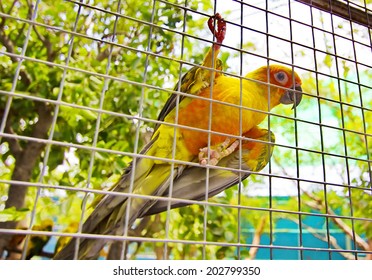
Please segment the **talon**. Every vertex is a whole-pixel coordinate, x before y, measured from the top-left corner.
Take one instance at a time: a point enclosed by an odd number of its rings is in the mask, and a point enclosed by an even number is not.
[[[239,146],[239,141],[237,140],[235,141],[228,147],[223,151],[222,152],[222,157],[223,157],[230,155],[233,151],[234,153],[235,149]]]
[[[215,15],[209,18],[208,22],[208,26],[211,32],[216,38],[218,44],[222,44],[223,40],[224,40],[226,32],[226,23],[219,13],[216,13]],[[215,29],[214,19],[215,20],[217,21],[217,32]]]
[[[226,140],[215,148],[211,147],[209,148],[207,147],[201,148],[198,156],[199,160],[199,163],[203,166],[208,165],[206,164],[213,165],[217,165],[220,160],[221,159],[229,155],[235,151],[235,149],[239,146],[239,142],[238,140],[234,141],[229,147],[230,139],[231,138],[227,138]],[[208,158],[208,151],[209,153],[209,161]]]

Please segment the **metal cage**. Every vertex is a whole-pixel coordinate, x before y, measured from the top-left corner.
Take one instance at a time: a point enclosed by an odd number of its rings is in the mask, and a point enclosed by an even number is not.
[[[210,1],[177,0],[77,1],[10,1],[0,2],[0,92],[1,112],[0,233],[0,256],[11,259],[50,258],[73,237],[78,241],[84,238],[102,240],[107,243],[100,253],[100,258],[128,259],[372,259],[372,214],[371,177],[372,125],[372,58],[371,45],[372,4],[368,1],[293,1],[289,0],[261,1],[218,0]],[[208,32],[206,23],[217,11],[224,17],[227,24],[226,37],[221,47],[222,74],[243,80],[247,72],[262,66],[282,64],[299,73],[303,82],[303,102],[295,109],[281,106],[268,113],[261,126],[273,132],[276,140],[273,154],[264,170],[249,173],[249,177],[216,196],[194,201],[165,195],[117,192],[111,190],[130,162],[152,157],[140,152],[149,141],[155,126],[166,123],[156,117],[171,94],[186,96],[176,85],[185,72],[202,63],[204,55],[216,39]],[[100,198],[105,196],[122,196],[169,202],[164,212],[138,219],[132,227],[126,222],[122,235],[82,232],[83,224]],[[208,190],[208,175],[215,166],[200,167],[198,162],[179,162],[174,153],[167,161],[171,167],[182,164],[203,170]],[[170,210],[171,201],[193,203],[188,206]],[[241,165],[238,169],[218,167],[244,175]],[[173,152],[178,140],[175,136],[170,146]],[[74,257],[78,257],[79,245],[75,245]],[[183,127],[175,122],[174,129]],[[187,93],[187,98],[198,98]]]

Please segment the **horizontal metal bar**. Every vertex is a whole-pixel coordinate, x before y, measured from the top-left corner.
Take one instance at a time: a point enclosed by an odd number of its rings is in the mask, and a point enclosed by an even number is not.
[[[254,247],[264,249],[276,249],[285,250],[306,251],[329,252],[337,252],[365,254],[372,254],[372,251],[367,251],[355,249],[342,249],[309,247],[305,246],[294,246],[272,245],[255,245],[257,244],[231,242],[229,243],[225,242],[209,241],[189,240],[181,239],[159,238],[142,237],[132,236],[103,235],[96,234],[78,233],[51,232],[47,231],[20,230],[4,229],[0,228],[0,233],[5,234],[12,234],[35,235],[53,236],[60,237],[62,236],[67,237],[75,237],[91,239],[104,239],[108,241],[116,241],[147,242],[155,243],[156,242],[187,244],[199,245],[212,246],[233,247],[238,248],[249,248]]]
[[[372,14],[365,7],[364,10],[355,7],[350,4],[355,4],[349,1],[346,1],[347,3],[342,2],[338,0],[295,0],[302,3],[322,10],[334,15],[336,15],[347,20],[351,20],[351,21],[372,29]]]

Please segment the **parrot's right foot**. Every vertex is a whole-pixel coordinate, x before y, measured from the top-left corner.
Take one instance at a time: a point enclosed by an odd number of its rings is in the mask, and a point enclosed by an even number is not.
[[[219,13],[216,13],[215,15],[209,18],[208,22],[208,26],[210,30],[215,37],[216,37],[217,43],[216,48],[219,48],[223,41],[225,37],[226,31],[226,23]],[[217,23],[217,30],[215,30],[215,25],[214,21],[218,22]]]
[[[240,141],[236,140],[229,146],[231,139],[227,138],[222,144],[218,144],[216,148],[210,147],[205,147],[201,149],[200,148],[199,157],[199,161],[202,166],[204,166],[208,164],[211,165],[215,166],[221,159],[231,154],[239,146],[239,142]],[[208,156],[209,153],[209,158]]]

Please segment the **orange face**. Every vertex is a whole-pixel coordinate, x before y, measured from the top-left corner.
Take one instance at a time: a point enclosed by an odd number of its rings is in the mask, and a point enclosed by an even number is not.
[[[302,83],[301,79],[297,73],[292,71],[292,69],[279,65],[274,65],[270,66],[270,81],[267,81],[273,84],[287,88],[291,88],[300,87]]]
[[[293,107],[297,107],[300,102],[302,98],[302,90],[301,86],[302,82],[298,74],[288,67],[280,65],[270,65],[269,68],[266,65],[250,73],[248,73],[246,77],[252,79],[264,82],[276,86],[271,88],[271,103],[274,107],[280,103],[283,104],[293,104]]]

